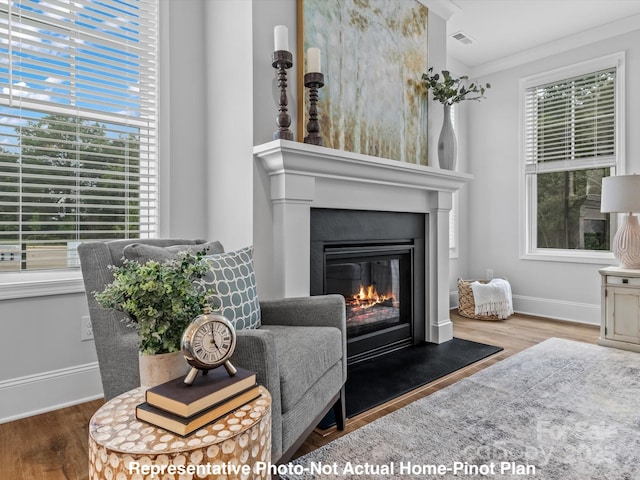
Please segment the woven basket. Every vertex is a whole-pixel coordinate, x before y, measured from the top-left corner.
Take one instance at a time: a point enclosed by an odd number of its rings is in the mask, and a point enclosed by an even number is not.
[[[468,318],[484,320],[499,320],[499,318],[496,314],[490,315],[479,315],[475,314],[475,304],[471,284],[475,281],[482,283],[488,283],[488,280],[466,280],[459,278],[458,283],[459,305],[458,312],[460,315]]]

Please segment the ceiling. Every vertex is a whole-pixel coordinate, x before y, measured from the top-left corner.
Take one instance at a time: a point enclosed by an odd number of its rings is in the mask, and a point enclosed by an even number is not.
[[[629,18],[640,14],[640,0],[448,0],[451,15],[447,23],[447,52],[450,57],[474,70],[509,57],[513,57],[535,48],[556,44],[562,46],[562,40],[590,30],[594,34],[606,29],[615,32],[620,30],[614,22],[627,22],[627,28],[637,28],[640,24],[640,16],[634,19]],[[461,31],[474,41],[466,45],[449,36]]]

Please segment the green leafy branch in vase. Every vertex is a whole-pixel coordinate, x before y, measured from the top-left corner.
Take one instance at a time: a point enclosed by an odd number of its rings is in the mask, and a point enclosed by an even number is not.
[[[441,75],[433,72],[433,66],[427,72],[422,74],[422,79],[426,88],[431,90],[434,99],[444,105],[451,105],[466,100],[479,100],[485,97],[484,92],[492,86],[488,83],[484,84],[472,83],[468,84],[468,76],[462,76],[458,78],[453,77],[448,70],[442,70]]]

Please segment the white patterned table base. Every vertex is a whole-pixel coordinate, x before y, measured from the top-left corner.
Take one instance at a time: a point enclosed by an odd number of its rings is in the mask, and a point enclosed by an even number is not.
[[[261,386],[261,396],[257,399],[187,437],[182,437],[137,420],[135,416],[135,407],[144,401],[144,395],[141,389],[132,390],[109,401],[95,413],[90,422],[89,441],[89,480],[144,480],[151,478],[162,480],[223,479],[265,479],[270,476],[265,468],[259,469],[257,465],[269,465],[271,454],[271,399],[268,391]]]

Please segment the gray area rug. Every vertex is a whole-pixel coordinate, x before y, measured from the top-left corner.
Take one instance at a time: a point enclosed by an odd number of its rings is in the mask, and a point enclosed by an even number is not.
[[[489,367],[448,387],[373,422],[313,452],[281,467],[281,479],[297,479],[470,478],[569,480],[640,479],[640,354],[583,343],[552,338]]]

